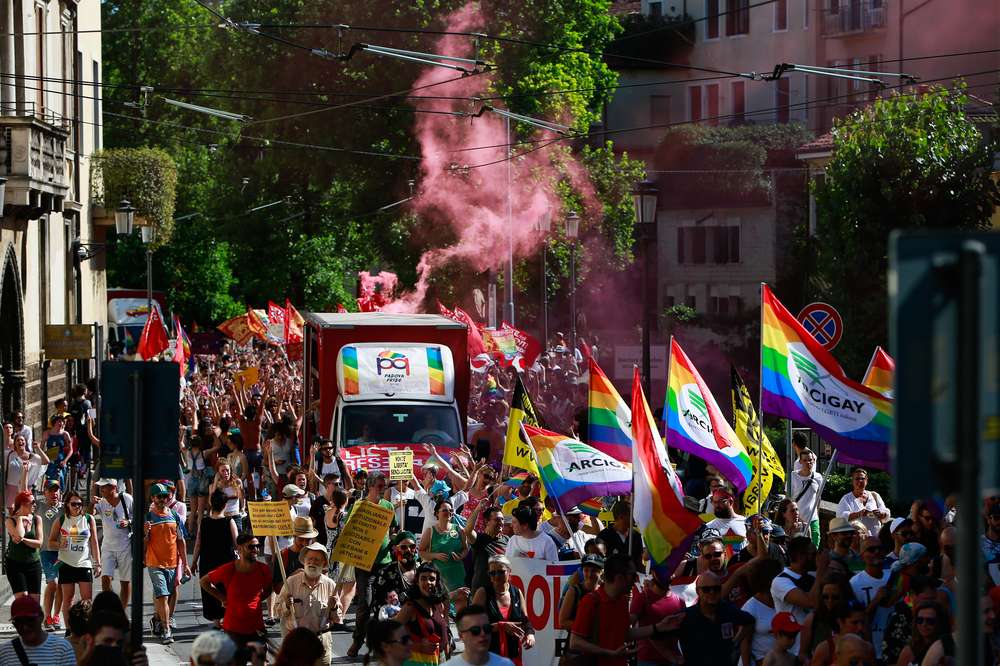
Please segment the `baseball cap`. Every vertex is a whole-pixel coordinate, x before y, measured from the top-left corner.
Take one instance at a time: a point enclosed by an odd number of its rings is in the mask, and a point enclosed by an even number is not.
[[[776,632],[797,633],[801,631],[802,627],[790,612],[778,612],[773,618],[771,624],[771,631]]]
[[[282,493],[283,497],[288,498],[300,496],[304,495],[305,491],[301,488],[295,484],[288,484],[283,487]]]
[[[563,511],[564,515],[577,515],[582,514],[582,511],[577,507],[573,507]]]
[[[599,568],[603,570],[605,564],[605,560],[598,555],[592,554],[588,554],[583,557],[581,562],[581,566],[594,566]]]
[[[109,478],[101,478],[94,484],[99,487],[107,485],[117,485],[117,480]]]
[[[322,553],[329,561],[329,554],[327,550],[323,545],[319,543],[314,542],[304,547],[303,551],[314,551]]]
[[[15,599],[11,606],[11,619],[28,618],[37,618],[43,615],[41,607],[38,601],[29,595],[23,595]]]
[[[779,538],[784,538],[787,536],[785,531],[781,526],[776,524],[772,524],[771,537],[772,539]]]
[[[196,663],[203,658],[207,658],[217,664],[225,664],[230,662],[235,658],[237,647],[233,640],[223,632],[213,630],[201,634],[194,640],[191,650],[191,658]]]
[[[47,489],[50,488],[60,488],[62,483],[57,479],[48,479],[45,483],[44,487]]]
[[[840,516],[836,516],[829,521],[828,534],[845,533],[855,533],[857,530],[847,519]]]
[[[893,519],[890,525],[890,534],[894,534],[896,531],[902,527],[907,527],[912,526],[913,522],[911,519],[903,517],[898,517]]]
[[[169,491],[166,486],[161,483],[156,483],[151,487],[150,492],[152,496],[165,496],[169,495]]]

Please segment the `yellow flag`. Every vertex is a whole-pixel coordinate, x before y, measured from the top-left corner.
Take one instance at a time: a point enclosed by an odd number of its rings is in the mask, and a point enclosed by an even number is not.
[[[534,409],[519,376],[517,376],[515,388],[512,398],[507,430],[505,450],[502,463],[528,471],[536,476],[540,477],[533,449],[529,443],[524,441],[521,435],[521,422],[538,427],[540,425]]]
[[[763,512],[764,503],[770,492],[775,477],[784,481],[784,471],[777,455],[764,432],[746,386],[735,367],[731,367],[731,371],[734,430],[738,438],[745,448],[754,466],[753,477],[744,494],[743,513],[748,516]]]

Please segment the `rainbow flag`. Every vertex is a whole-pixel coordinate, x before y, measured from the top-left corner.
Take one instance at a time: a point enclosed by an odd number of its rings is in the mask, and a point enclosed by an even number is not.
[[[344,376],[344,393],[347,395],[355,395],[359,394],[359,369],[357,351],[357,347],[345,346],[342,352],[342,361]]]
[[[877,346],[864,377],[862,384],[889,398],[893,398],[893,384],[895,365],[894,360],[884,350],[881,346]]]
[[[631,410],[624,402],[612,383],[598,365],[592,356],[589,360],[589,375],[590,379],[589,390],[588,433],[589,445],[609,455],[620,462],[632,463]]]
[[[642,389],[639,371],[637,367],[634,371],[632,394],[632,431],[635,444],[633,448],[633,468],[635,476],[633,509],[635,522],[641,534],[654,566],[664,567],[672,572],[689,547],[693,535],[703,524],[698,515],[687,510],[683,504],[684,493],[671,465]]]
[[[631,467],[584,443],[567,436],[532,426],[522,424],[522,428],[534,451],[543,484],[548,494],[555,497],[561,507],[572,507],[587,499],[605,495],[628,495],[632,490],[632,472]]]
[[[891,435],[893,418],[893,401],[876,391],[848,378],[834,358],[803,327],[773,294],[766,284],[761,285],[762,302],[762,411],[806,424],[825,440],[851,458],[869,461],[873,467],[888,468],[888,446]]]
[[[440,348],[436,347],[427,347],[426,353],[428,368],[429,389],[430,395],[445,395],[445,390],[444,371],[442,357]]]
[[[714,467],[741,492],[747,488],[752,478],[752,462],[732,428],[723,416],[712,394],[692,363],[675,339],[671,338],[667,400],[665,407],[664,420],[667,424],[667,444],[701,458]]]

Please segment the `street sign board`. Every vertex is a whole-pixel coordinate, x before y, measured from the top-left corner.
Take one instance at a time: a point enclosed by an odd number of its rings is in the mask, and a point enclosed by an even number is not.
[[[798,313],[797,318],[803,326],[825,349],[829,351],[835,348],[843,336],[844,327],[842,317],[833,306],[823,302],[814,302],[807,305]]]
[[[958,319],[958,296],[940,267],[957,260],[962,244],[972,239],[985,245],[980,292],[980,390],[979,412],[981,489],[986,494],[1000,494],[1000,346],[1000,233],[910,232],[893,234],[890,239],[889,295],[890,299],[890,351],[896,362],[895,389],[895,422],[891,455],[896,497],[926,497],[928,480],[933,481],[936,489],[945,494],[956,490],[958,456],[955,438],[956,426]]]
[[[44,349],[46,358],[54,360],[88,359],[93,357],[93,340],[94,326],[90,324],[49,324],[44,326]]]
[[[614,350],[615,357],[614,380],[632,380],[634,366],[642,367],[642,347],[638,345],[615,345]],[[666,376],[667,372],[667,345],[651,345],[650,352],[650,376],[658,381],[662,381]]]

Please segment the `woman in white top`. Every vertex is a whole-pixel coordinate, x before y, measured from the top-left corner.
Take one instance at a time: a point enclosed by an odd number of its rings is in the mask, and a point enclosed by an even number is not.
[[[35,446],[35,452],[30,451],[27,441],[21,434],[13,435],[11,449],[6,452],[6,484],[4,500],[4,507],[11,507],[18,493],[34,486],[45,471],[50,459],[37,442]],[[5,427],[5,434],[9,434],[11,427],[8,423]]]
[[[753,595],[741,608],[754,617],[754,631],[740,645],[741,666],[750,666],[761,663],[774,644],[775,638],[771,628],[771,623],[776,612],[770,589],[771,581],[783,571],[782,563],[772,559],[756,559],[744,566],[750,567],[748,582]]]
[[[865,536],[877,537],[882,524],[890,518],[891,513],[886,507],[878,492],[867,490],[868,474],[864,468],[856,467],[851,472],[853,486],[852,491],[844,495],[839,503],[837,513],[849,522],[857,520],[863,524],[869,533]]]
[[[209,488],[209,496],[217,489],[221,490],[226,496],[227,500],[223,513],[224,517],[236,517],[241,515],[241,508],[243,496],[242,485],[239,479],[234,476],[230,464],[221,459],[217,464],[216,476]]]
[[[515,534],[509,538],[505,553],[508,558],[525,558],[552,561],[558,561],[558,552],[554,541],[546,534],[538,530],[538,515],[531,508],[519,506],[512,512],[512,527]]]
[[[93,516],[84,512],[82,498],[78,492],[71,490],[65,494],[65,513],[54,522],[48,538],[49,549],[58,550],[59,571],[58,575],[62,596],[62,612],[64,617],[68,617],[70,608],[74,602],[75,587],[79,586],[81,600],[90,600],[92,596],[94,575],[101,576],[100,550],[97,540],[96,522]]]

